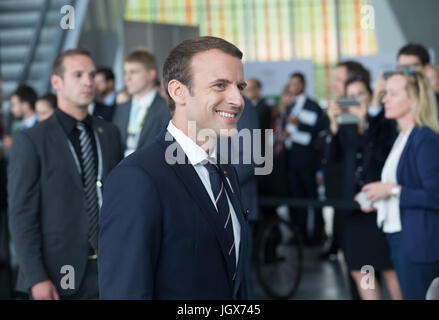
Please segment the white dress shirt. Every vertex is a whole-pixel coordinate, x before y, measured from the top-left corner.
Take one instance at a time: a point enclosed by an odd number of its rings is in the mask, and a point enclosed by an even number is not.
[[[210,155],[208,156],[206,152],[191,139],[187,136],[179,129],[174,126],[171,119],[168,125],[167,129],[184,151],[190,162],[197,173],[216,209],[216,203],[211,186],[208,172],[204,165],[207,158],[216,163],[216,147]],[[231,213],[235,245],[236,264],[238,263],[240,239],[240,225],[233,206],[226,191],[226,195]],[[230,186],[232,190],[234,189]]]
[[[382,227],[383,232],[388,233],[394,233],[402,230],[400,215],[400,205],[399,207],[400,199],[392,196],[375,202],[374,206],[377,210],[377,223],[378,227]],[[400,158],[407,142],[409,136],[413,128],[412,128],[404,134],[401,132],[395,142],[387,158],[382,171],[381,178],[381,183],[386,183],[397,184],[397,170]]]

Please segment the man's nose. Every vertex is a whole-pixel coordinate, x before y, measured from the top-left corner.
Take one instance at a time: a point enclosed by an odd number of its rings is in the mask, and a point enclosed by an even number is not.
[[[241,91],[237,88],[230,88],[230,90],[228,90],[227,97],[227,103],[234,106],[241,106],[245,103],[244,102]]]

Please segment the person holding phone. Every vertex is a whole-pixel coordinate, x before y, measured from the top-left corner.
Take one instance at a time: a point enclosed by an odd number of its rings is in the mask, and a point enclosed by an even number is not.
[[[333,160],[340,160],[344,163],[343,182],[343,200],[352,200],[356,192],[360,191],[364,184],[379,178],[384,162],[396,136],[396,129],[394,123],[384,118],[384,109],[377,114],[369,111],[373,97],[373,93],[366,79],[360,75],[346,82],[346,92],[348,97],[355,98],[359,101],[360,105],[341,107],[336,101],[328,110],[333,137],[331,145]],[[376,225],[376,215],[365,215],[359,210],[344,210],[344,223],[342,247],[349,272],[354,280],[361,298],[366,299],[381,299],[381,288],[377,280],[374,284],[374,289],[366,289],[360,284],[364,275],[361,271],[364,266],[372,266],[376,274],[380,274],[385,281],[392,299],[402,299],[396,274],[391,261],[388,245],[384,234]],[[350,113],[359,119],[356,124],[340,125],[337,121],[336,116],[342,112]]]
[[[433,279],[439,276],[439,195],[437,191],[439,187],[439,127],[435,97],[426,77],[420,72],[409,70],[395,72],[388,80],[386,86],[386,93],[383,100],[385,107],[385,118],[397,120],[400,132],[385,163],[379,180],[365,185],[362,189],[368,200],[372,201],[372,206],[361,208],[364,212],[369,213],[377,210],[377,224],[385,233],[390,246],[392,260],[396,270],[404,299],[425,299],[427,290]]]

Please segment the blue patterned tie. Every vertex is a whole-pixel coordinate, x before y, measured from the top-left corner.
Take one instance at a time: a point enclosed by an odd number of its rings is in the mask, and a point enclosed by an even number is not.
[[[232,270],[235,270],[236,263],[235,250],[235,244],[233,230],[233,225],[231,215],[231,211],[229,207],[224,184],[219,171],[220,170],[220,166],[207,159],[207,163],[203,166],[208,170],[212,190],[216,204],[217,209],[218,213],[217,219],[226,234],[227,245],[228,251],[228,255],[233,266]]]
[[[92,142],[84,123],[78,122],[76,126],[80,133],[79,137],[81,152],[83,175],[82,173],[84,191],[86,202],[86,209],[89,218],[88,239],[91,246],[95,249],[97,249],[98,235],[98,212],[99,212],[97,191],[96,186],[96,177],[97,177],[95,165],[95,159]]]

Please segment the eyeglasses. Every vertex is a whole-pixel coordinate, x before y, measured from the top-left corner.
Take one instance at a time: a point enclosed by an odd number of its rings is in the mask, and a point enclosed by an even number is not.
[[[422,64],[420,63],[412,63],[414,64],[402,65],[398,65],[398,70],[403,71],[403,69],[410,69],[412,70],[420,66],[422,66]]]
[[[417,71],[411,68],[404,67],[404,68],[398,70],[403,72],[407,75],[412,74],[416,74]]]

